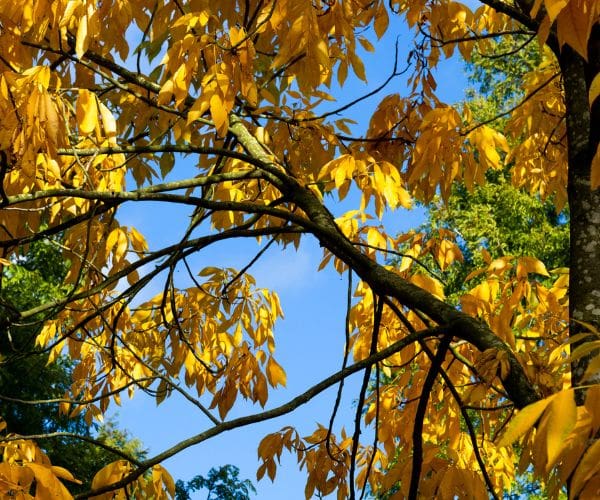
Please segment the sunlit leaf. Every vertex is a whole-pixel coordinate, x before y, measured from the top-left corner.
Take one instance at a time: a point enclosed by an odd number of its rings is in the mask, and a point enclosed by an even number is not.
[[[559,455],[564,448],[567,437],[575,426],[577,418],[577,410],[573,391],[569,390],[564,390],[557,393],[553,399],[548,409],[548,420],[546,426],[547,454],[548,458],[548,468],[554,465]]]
[[[498,447],[508,446],[517,440],[533,427],[543,413],[553,400],[555,396],[551,396],[536,402],[526,407],[519,411],[516,416],[511,419],[506,430],[498,443]]]
[[[95,95],[86,90],[83,89],[79,91],[77,102],[77,119],[79,128],[82,134],[91,134],[96,128],[98,124],[98,107]]]

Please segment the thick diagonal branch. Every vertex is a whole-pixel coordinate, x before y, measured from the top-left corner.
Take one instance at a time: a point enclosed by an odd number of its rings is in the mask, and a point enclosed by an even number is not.
[[[272,158],[246,128],[239,118],[231,116],[231,131],[249,155],[260,161],[267,177],[283,193],[285,197],[304,211],[314,226],[312,232],[318,239],[321,245],[329,250],[358,274],[362,280],[368,284],[375,294],[396,299],[405,306],[422,312],[445,329],[448,335],[465,340],[481,350],[496,349],[507,354],[510,364],[510,371],[503,381],[506,391],[517,408],[521,408],[540,399],[540,396],[527,376],[523,368],[509,346],[493,333],[487,325],[437,298],[423,289],[407,281],[366,256],[349,241],[336,225],[333,215],[329,212],[317,195],[290,176],[279,166],[274,163]]]

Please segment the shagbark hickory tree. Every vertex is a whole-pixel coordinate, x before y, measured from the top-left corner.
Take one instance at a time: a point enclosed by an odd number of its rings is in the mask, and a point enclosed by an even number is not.
[[[99,471],[87,495],[172,497],[175,485],[161,461],[227,430],[286,414],[353,373],[363,372],[355,429],[340,435],[326,423],[304,438],[290,426],[265,437],[260,445],[258,476],[274,477],[281,452],[292,451],[307,472],[306,495],[336,493],[338,498],[363,496],[366,491],[412,498],[465,494],[477,498],[500,497],[520,471],[532,470],[554,496],[566,488],[571,497],[597,497],[600,486],[599,404],[600,235],[600,3],[595,0],[481,0],[476,8],[448,0],[252,0],[224,2],[214,0],[0,1],[0,204],[2,265],[10,267],[32,241],[56,241],[69,265],[66,296],[29,310],[8,310],[4,333],[44,315],[36,346],[54,357],[64,353],[75,359],[72,387],[56,404],[67,414],[96,418],[123,395],[142,390],[155,395],[158,402],[177,391],[205,421],[190,438],[144,461],[126,456]],[[228,419],[228,411],[239,397],[266,406],[270,389],[286,383],[285,371],[276,359],[273,325],[282,312],[275,291],[260,288],[246,269],[191,268],[188,258],[219,242],[241,238],[260,239],[263,245],[285,247],[315,237],[324,249],[323,264],[355,278],[347,317],[345,362],[338,371],[283,405]],[[570,269],[547,269],[536,257],[504,255],[468,276],[469,289],[457,301],[447,300],[436,272],[461,263],[460,251],[451,230],[441,230],[425,239],[414,233],[388,234],[378,221],[384,211],[448,196],[454,182],[471,188],[484,182],[487,169],[510,168],[513,184],[571,211]],[[454,108],[437,99],[432,71],[441,58],[485,53],[491,40],[519,35],[542,47],[541,64],[526,76],[522,101],[502,111],[503,131],[473,119],[468,107]],[[386,86],[364,136],[351,135],[343,93],[348,74],[366,79],[358,48],[374,51],[390,23],[406,23],[414,32],[414,46],[390,61],[390,74],[409,73],[409,89],[403,96]],[[72,474],[51,464],[43,452],[44,436],[19,436],[3,431],[0,491],[6,496],[67,497]],[[178,243],[151,249],[138,229],[119,223],[122,206],[151,202],[189,207]],[[345,197],[351,188],[359,193],[355,209],[335,219],[323,202]],[[163,290],[150,300],[141,298],[147,286],[161,281]],[[338,108],[323,114],[317,104],[338,97]],[[399,247],[404,251],[398,266],[385,264]],[[359,440],[361,426],[375,430],[367,442]],[[191,287],[177,282],[186,273]]]

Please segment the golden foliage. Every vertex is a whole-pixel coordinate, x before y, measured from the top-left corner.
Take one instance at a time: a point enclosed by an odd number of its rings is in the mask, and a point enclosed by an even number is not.
[[[54,360],[63,354],[75,360],[72,387],[59,403],[62,413],[98,419],[124,395],[144,391],[160,402],[178,391],[211,422],[207,431],[166,451],[162,459],[226,430],[287,413],[353,372],[367,370],[353,434],[320,425],[306,438],[289,426],[264,438],[259,447],[258,478],[274,478],[283,450],[291,451],[307,474],[306,494],[354,496],[356,487],[400,496],[449,497],[488,498],[511,488],[517,474],[531,467],[554,495],[570,480],[570,496],[593,497],[600,487],[599,446],[597,329],[592,324],[584,337],[569,338],[568,272],[549,269],[535,257],[504,255],[494,259],[483,249],[484,266],[469,275],[459,295],[448,298],[440,275],[464,261],[459,240],[449,229],[391,236],[381,222],[386,212],[449,197],[457,182],[472,190],[492,171],[510,171],[513,184],[554,203],[559,213],[568,202],[569,128],[574,119],[565,103],[565,75],[556,54],[572,53],[589,69],[583,91],[586,117],[597,109],[600,85],[590,41],[598,27],[600,3],[595,0],[535,0],[528,13],[513,2],[484,0],[477,10],[452,0],[282,0],[272,1],[30,0],[0,3],[0,222],[1,264],[9,268],[31,241],[53,237],[69,264],[64,297],[27,311],[14,311],[19,325],[44,317],[36,345]],[[271,389],[287,385],[286,371],[275,356],[275,322],[284,316],[276,293],[258,286],[248,270],[272,243],[297,246],[308,232],[325,248],[321,267],[360,275],[348,311],[346,364],[341,372],[283,406],[244,418],[226,420],[239,398],[266,407]],[[492,38],[525,32],[545,44],[541,64],[524,78],[522,103],[508,111],[504,131],[438,99],[434,71],[441,59],[486,51]],[[352,79],[368,82],[363,54],[379,50],[380,40],[400,18],[415,32],[416,47],[407,54],[408,94],[381,95],[363,137],[353,137],[355,122],[333,95]],[[63,481],[76,481],[68,471],[52,466],[35,443],[8,435],[2,442],[0,493],[25,498],[70,498]],[[173,498],[173,478],[158,463],[118,460],[99,471],[91,485],[98,498]],[[133,226],[123,224],[123,204],[178,204],[190,213],[172,224],[182,230],[176,240],[159,247]],[[253,239],[264,244],[242,270],[187,262],[191,256],[233,238]],[[584,404],[576,404],[569,362],[591,358],[583,378],[588,385]],[[589,155],[589,185],[600,187],[600,145]],[[335,218],[327,208],[332,194],[353,207]],[[373,443],[359,442],[360,424],[375,432]],[[389,82],[402,73],[397,53]]]

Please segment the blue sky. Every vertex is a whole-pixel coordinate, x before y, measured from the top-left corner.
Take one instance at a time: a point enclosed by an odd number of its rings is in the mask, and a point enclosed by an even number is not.
[[[286,388],[271,392],[267,408],[286,402],[323,378],[338,370],[341,366],[344,340],[344,319],[347,278],[330,269],[316,273],[323,253],[314,239],[305,238],[298,251],[273,246],[250,271],[259,286],[273,289],[279,293],[285,316],[276,326],[276,359],[286,368],[288,383]],[[335,387],[289,415],[253,426],[231,431],[187,450],[164,463],[175,479],[189,480],[196,474],[206,474],[211,467],[232,464],[240,468],[240,477],[252,480],[258,492],[256,498],[297,500],[304,499],[305,474],[299,471],[293,456],[284,455],[274,484],[267,477],[257,484],[255,477],[258,462],[256,449],[262,437],[287,425],[295,426],[302,436],[312,433],[319,422],[327,425],[335,397]],[[153,399],[138,393],[132,401],[124,399],[122,407],[116,408],[120,427],[129,429],[134,437],[139,437],[152,455],[208,428],[210,423],[199,411],[174,395],[157,408]],[[177,240],[189,219],[187,211],[165,208],[155,204],[127,207],[119,217],[122,224],[136,226],[148,239],[151,247],[163,246],[166,241]],[[411,35],[390,30],[378,45],[376,56],[364,54],[369,84],[354,81],[347,84],[339,95],[339,103],[343,104],[374,88],[386,79],[391,69],[395,40],[399,35],[400,61],[404,61],[412,43]],[[207,265],[242,268],[260,248],[255,241],[225,243],[203,250],[191,262],[198,270]],[[465,80],[462,65],[455,61],[444,63],[436,74],[439,97],[448,103],[462,99]],[[383,96],[391,92],[406,93],[401,80],[395,80],[382,94],[363,102],[345,114],[358,122],[357,132],[364,130],[374,108]],[[342,425],[351,430],[355,409],[353,402],[358,392],[360,375],[346,381],[344,397],[336,422],[334,432],[338,433]],[[423,221],[424,212],[417,208],[411,211],[401,210],[385,215],[384,223],[390,235],[416,226]],[[336,216],[352,208],[358,203],[356,196],[350,196],[341,206],[333,198],[327,201]],[[256,412],[261,408],[237,403],[228,418]],[[155,295],[158,285],[145,296]],[[183,166],[180,162],[175,168],[175,172]],[[402,21],[394,20],[395,25],[402,25]]]

